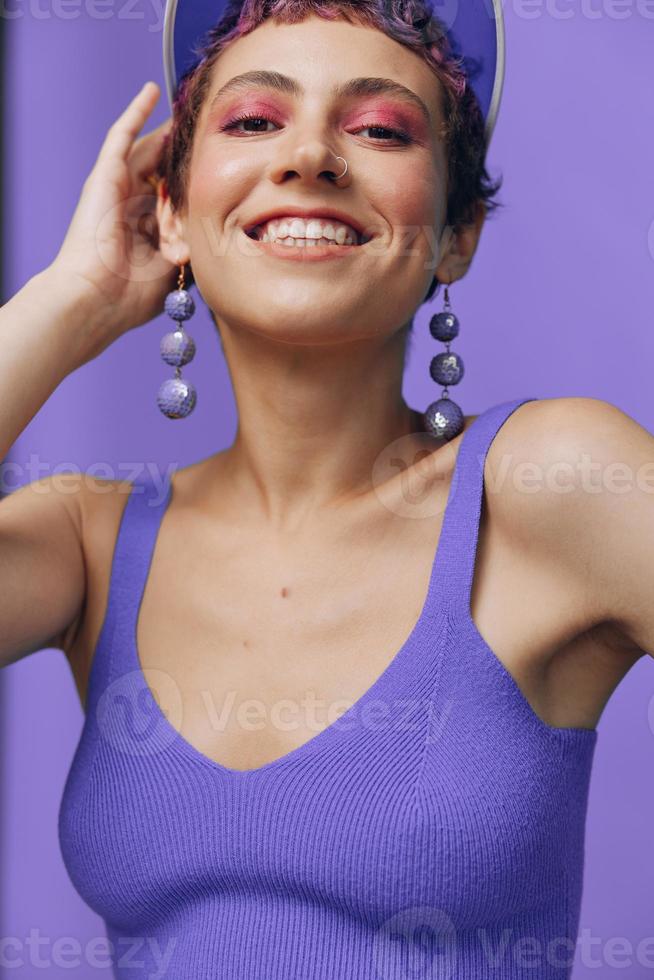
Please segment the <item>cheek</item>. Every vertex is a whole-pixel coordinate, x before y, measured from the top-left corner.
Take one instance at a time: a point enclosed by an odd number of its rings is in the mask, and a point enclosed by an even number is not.
[[[243,199],[248,195],[251,184],[252,167],[245,160],[227,157],[223,154],[211,155],[207,153],[196,157],[189,175],[188,200],[189,233],[195,249],[208,250],[214,255],[224,254],[226,228],[230,228]]]
[[[432,164],[422,167],[413,167],[404,180],[397,181],[384,188],[383,195],[385,217],[393,227],[393,235],[398,239],[398,244],[413,245],[421,253],[432,248],[435,233],[434,226],[438,227],[444,218],[446,206],[446,188],[443,184],[441,176]]]
[[[230,155],[218,152],[212,153],[206,152],[194,156],[189,176],[189,205],[210,205],[212,213],[219,213],[221,207],[224,212],[232,199],[238,200],[238,195],[251,179],[253,171],[253,161],[244,155]]]

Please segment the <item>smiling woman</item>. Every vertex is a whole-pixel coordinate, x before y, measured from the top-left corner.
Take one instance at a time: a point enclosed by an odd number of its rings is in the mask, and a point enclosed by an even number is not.
[[[272,106],[264,101],[256,108],[255,92],[281,98],[285,106],[302,101],[308,95],[301,80],[278,72],[253,68],[217,85],[215,67],[228,45],[263,24],[298,24],[312,15],[331,21],[337,20],[378,30],[420,58],[431,71],[426,87],[430,95],[425,100],[397,79],[378,77],[339,79],[328,94],[331,105],[340,106],[342,118],[357,105],[367,108],[367,128],[378,133],[369,140],[389,147],[408,146],[419,140],[423,146],[442,142],[446,158],[446,201],[445,224],[454,228],[477,221],[480,207],[487,218],[500,206],[497,196],[502,180],[491,180],[485,165],[487,145],[494,118],[487,125],[473,87],[467,83],[462,57],[453,52],[448,35],[422,2],[381,4],[375,0],[361,0],[357,3],[316,0],[293,0],[272,5],[265,0],[245,4],[231,3],[217,26],[209,30],[191,68],[181,79],[174,101],[172,126],[164,142],[156,170],[173,211],[183,211],[187,204],[188,182],[193,146],[201,115],[212,116],[227,105],[231,96],[249,97],[250,109],[222,123],[223,133],[249,121],[250,128],[238,132],[262,135]],[[432,299],[439,288],[438,276],[431,276],[422,304]],[[337,115],[337,130],[345,124]],[[190,283],[194,273],[189,266]]]
[[[437,22],[414,27],[421,3],[252,2],[231,6],[175,84],[172,124],[158,160],[160,249],[169,262],[188,266],[218,325],[240,413],[235,445],[171,486],[156,507],[152,485],[129,497],[118,536],[102,629],[89,639],[95,670],[88,683],[89,726],[71,773],[61,815],[62,848],[73,882],[109,924],[112,941],[146,920],[161,949],[177,939],[170,961],[176,976],[374,978],[405,975],[407,966],[392,936],[427,929],[446,954],[443,974],[471,980],[489,975],[488,949],[497,949],[506,930],[540,943],[539,980],[569,977],[581,891],[585,810],[599,707],[611,684],[641,652],[627,636],[606,629],[595,634],[611,664],[577,704],[563,698],[605,610],[587,590],[585,567],[549,531],[555,506],[505,487],[490,509],[493,575],[480,580],[487,615],[472,615],[472,587],[484,486],[483,460],[536,443],[541,461],[553,450],[536,437],[562,428],[556,409],[522,397],[490,408],[454,433],[455,457],[444,457],[399,399],[406,329],[426,293],[466,275],[486,213],[497,204],[483,161],[493,119],[492,98],[482,106]],[[317,688],[330,704],[339,697],[335,678],[346,678],[351,705],[339,722],[268,724],[248,738],[235,722],[217,737],[205,725],[196,694],[236,691],[295,705]],[[397,471],[398,461],[410,476],[427,459],[427,533]],[[113,704],[147,705],[147,736],[138,749]],[[520,589],[524,607],[548,611],[537,621],[506,603]],[[522,974],[509,952],[497,978],[515,980]],[[175,602],[167,585],[173,567],[184,584]],[[160,705],[147,680],[164,674]],[[101,840],[92,830],[108,812],[112,814]],[[381,459],[395,476],[375,481]],[[230,599],[215,622],[215,595]],[[89,793],[87,756],[97,777]],[[447,313],[438,327],[456,334]]]
[[[572,970],[582,891],[586,805],[599,718],[611,692],[635,662],[654,647],[651,589],[654,516],[646,469],[654,460],[654,438],[619,410],[592,399],[512,397],[450,426],[443,409],[434,428],[402,398],[407,329],[429,289],[462,279],[471,267],[486,214],[498,205],[484,164],[502,81],[501,31],[485,0],[458,0],[456,24],[446,28],[418,0],[230,0],[220,22],[221,3],[169,0],[164,57],[173,120],[137,140],[159,94],[147,84],[109,129],[57,259],[0,310],[4,380],[0,450],[7,447],[60,381],[129,330],[166,311],[177,323],[161,350],[177,370],[194,349],[182,326],[195,308],[182,276],[187,266],[218,327],[233,387],[239,425],[232,444],[174,473],[161,488],[153,477],[107,481],[84,474],[67,494],[53,478],[23,488],[0,505],[0,655],[4,664],[51,644],[66,652],[86,715],[58,812],[61,853],[76,891],[106,923],[116,978],[134,980],[166,975],[182,980],[389,980],[414,973],[426,956],[424,976],[522,980],[525,960],[538,980],[568,980]],[[156,233],[137,241],[124,234],[130,203],[145,198],[156,216]],[[434,337],[446,343],[458,334],[458,320],[447,307],[429,323]],[[450,349],[429,366],[438,383],[461,368]],[[614,463],[627,467],[628,491],[611,492]],[[587,486],[600,463],[601,486]],[[137,960],[121,947],[137,940]],[[159,174],[156,201],[147,179]]]
[[[486,146],[494,125],[502,73],[496,22],[481,10],[463,31],[468,45],[481,47],[484,83],[476,89],[467,80],[464,55],[455,53],[453,38],[418,3],[401,3],[385,7],[372,0],[359,4],[324,2],[265,3],[229,4],[221,20],[200,38],[196,19],[185,25],[184,5],[173,6],[175,29],[168,18],[169,47],[195,50],[193,64],[175,80],[173,116],[156,169],[159,179],[157,214],[161,254],[180,267],[180,287],[196,283],[219,331],[222,348],[235,367],[246,334],[233,325],[247,323],[247,332],[287,344],[304,338],[314,348],[343,340],[365,343],[386,334],[401,353],[401,370],[416,311],[443,282],[450,284],[465,275],[474,254],[486,215],[499,205],[485,166]],[[450,440],[462,431],[465,417],[447,389],[463,377],[463,361],[448,348],[431,363],[432,380],[444,386],[442,397],[427,406],[421,425],[438,439]],[[195,389],[178,375],[163,385],[158,401],[163,414],[179,419],[194,409]],[[433,336],[449,345],[457,330],[447,295],[444,320],[432,322]],[[275,301],[260,306],[260,318],[247,299],[254,279]],[[311,292],[310,304],[298,303],[298,290]],[[179,344],[191,344],[183,328],[178,329]],[[182,289],[170,301],[189,301]],[[324,222],[332,216],[341,221],[338,228]],[[268,217],[276,223],[257,230]],[[233,288],[217,288],[226,279]]]

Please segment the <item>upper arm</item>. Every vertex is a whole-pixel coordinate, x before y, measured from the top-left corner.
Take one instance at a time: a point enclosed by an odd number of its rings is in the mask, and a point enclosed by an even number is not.
[[[12,492],[0,502],[0,667],[6,666],[29,654],[48,647],[62,647],[67,630],[73,625],[83,606],[85,598],[86,576],[82,538],[82,512],[83,474],[59,474],[52,477],[36,480]]]
[[[526,413],[515,427],[511,450],[516,450],[514,462],[529,461],[520,478],[516,469],[511,470],[510,519],[514,527],[522,527],[524,545],[547,555],[553,566],[573,584],[575,595],[583,605],[590,622],[613,624],[633,647],[654,656],[654,436],[616,406],[599,399],[572,397],[536,401],[528,419]]]

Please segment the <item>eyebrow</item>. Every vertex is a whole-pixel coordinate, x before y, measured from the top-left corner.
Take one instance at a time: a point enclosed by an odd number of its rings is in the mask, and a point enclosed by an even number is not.
[[[392,79],[381,77],[358,77],[336,85],[332,88],[331,93],[335,98],[362,97],[383,94],[393,96],[417,108],[427,125],[431,125],[431,116],[427,105],[415,92]],[[219,89],[210,104],[209,111],[213,111],[216,103],[227,95],[253,87],[266,87],[287,95],[299,97],[305,94],[304,88],[297,80],[278,72],[265,70],[252,70],[235,76]]]

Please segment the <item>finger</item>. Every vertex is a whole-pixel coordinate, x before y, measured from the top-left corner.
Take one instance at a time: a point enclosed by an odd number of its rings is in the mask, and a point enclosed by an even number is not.
[[[162,150],[164,142],[168,135],[172,121],[172,116],[153,131],[138,139],[132,148],[129,157],[130,169],[140,177],[147,180],[147,175],[152,173],[158,163]]]
[[[114,122],[108,131],[98,156],[97,165],[102,166],[105,161],[121,158],[125,162],[135,140],[153,109],[159,96],[159,87],[154,81],[148,81],[131,101],[123,112]]]
[[[135,144],[135,148],[154,142],[155,143],[160,141],[165,136],[172,126],[172,115],[158,126],[148,133],[140,137]]]
[[[129,165],[132,172],[142,177],[152,172],[155,168],[160,158],[163,149],[164,141],[169,133],[165,132],[159,134],[157,139],[144,143],[142,139],[138,141],[133,147],[129,155]]]

